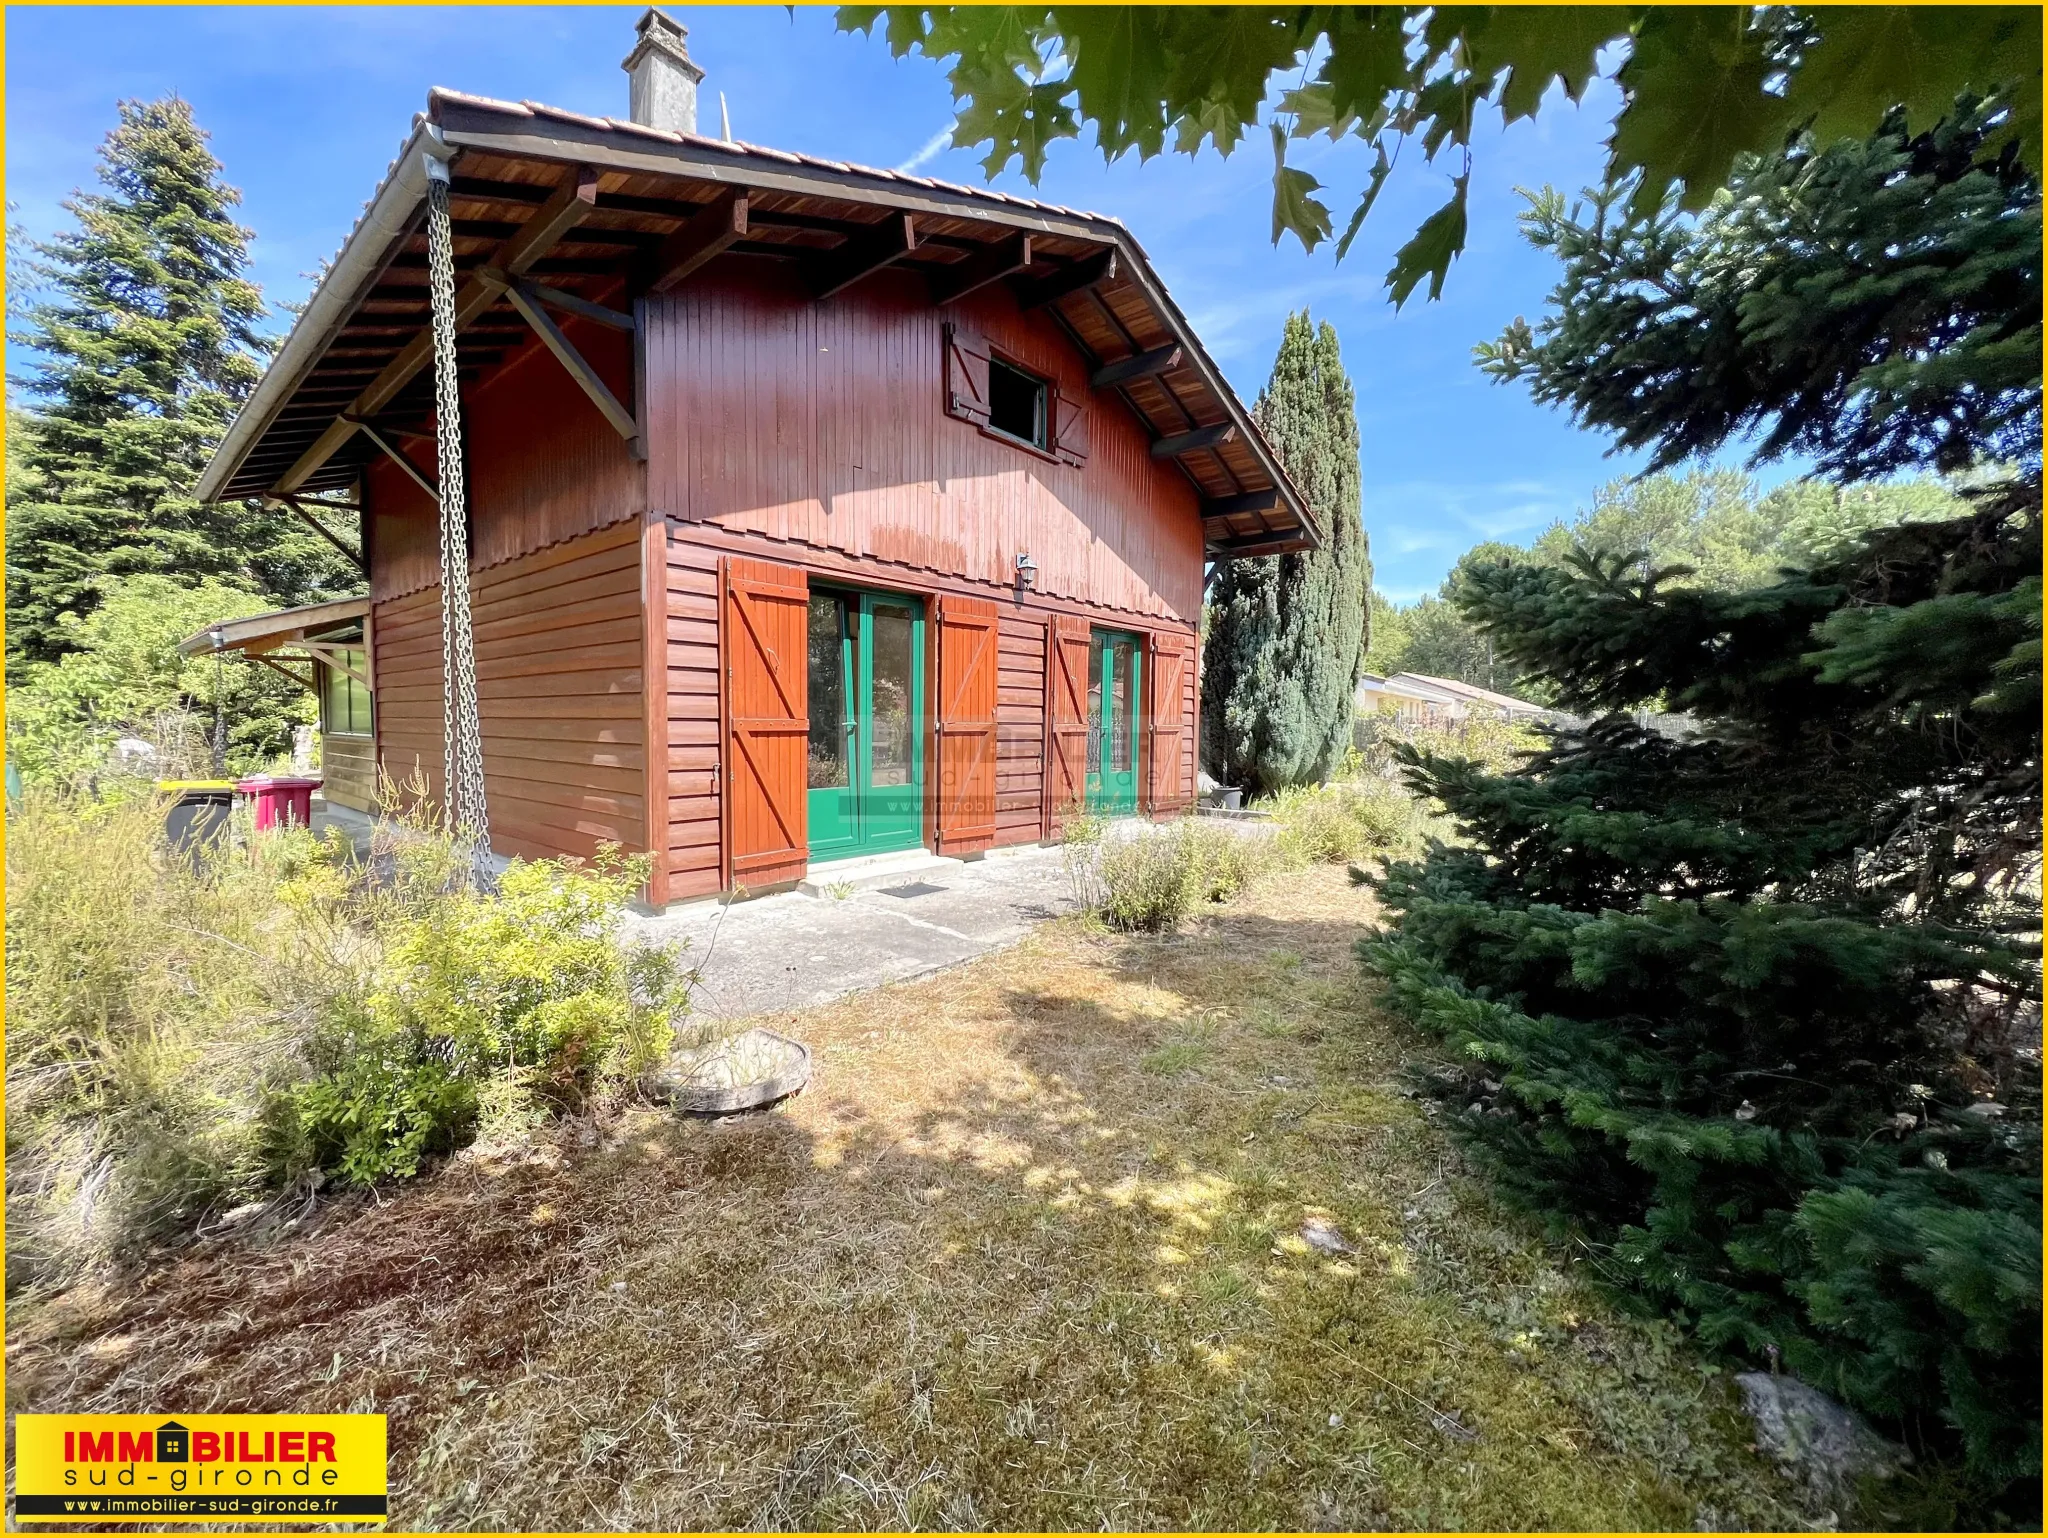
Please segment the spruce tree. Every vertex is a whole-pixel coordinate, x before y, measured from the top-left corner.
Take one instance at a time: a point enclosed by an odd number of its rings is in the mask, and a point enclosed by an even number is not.
[[[1268,385],[1255,404],[1254,417],[1325,531],[1324,545],[1312,552],[1225,562],[1212,578],[1203,664],[1202,703],[1210,761],[1225,780],[1257,794],[1324,779],[1351,743],[1355,687],[1369,643],[1370,559],[1360,504],[1360,463],[1353,387],[1343,369],[1336,330],[1327,322],[1316,328],[1305,311],[1289,317]]]
[[[79,194],[65,205],[77,227],[37,247],[44,261],[36,277],[48,296],[31,308],[16,343],[33,351],[24,386],[29,429],[15,446],[25,472],[16,484],[29,495],[10,506],[7,548],[8,668],[14,677],[25,662],[53,660],[68,650],[63,617],[90,613],[101,579],[150,573],[226,579],[285,606],[347,591],[358,578],[325,543],[288,514],[245,503],[202,506],[191,495],[198,474],[259,375],[271,344],[257,329],[265,311],[259,291],[245,276],[250,234],[231,217],[240,194],[225,182],[187,103],[176,99],[124,103],[99,156],[100,191]]]
[[[1467,572],[1456,602],[1512,664],[1546,675],[1565,709],[1594,719],[1508,775],[1446,757],[1408,756],[1414,784],[1449,807],[1466,839],[1378,878],[1391,927],[1365,949],[1395,1005],[1451,1049],[1430,1082],[1506,1188],[1579,1235],[1602,1276],[1651,1298],[1739,1363],[1782,1365],[1934,1451],[1958,1452],[1988,1491],[2039,1475],[2041,1442],[2040,1089],[2041,526],[2039,194],[1966,101],[1953,119],[1912,138],[1896,115],[1869,142],[1750,164],[1698,224],[1624,215],[1626,187],[1600,198],[1610,220],[1576,242],[1534,377],[1574,398],[1582,414],[1672,463],[1759,428],[1838,472],[2017,462],[1970,492],[1965,515],[1870,529],[1767,586],[1718,592],[1630,551],[1581,551],[1560,564],[1481,562]],[[1701,734],[1676,741],[1635,727],[1627,712],[1652,701],[1693,716]],[[1689,387],[1628,390],[1606,370],[1650,364]],[[1702,305],[1700,291],[1739,271],[1752,299]],[[2033,329],[2033,398],[2008,345]],[[1944,355],[1924,343],[1962,331],[1977,339]]]

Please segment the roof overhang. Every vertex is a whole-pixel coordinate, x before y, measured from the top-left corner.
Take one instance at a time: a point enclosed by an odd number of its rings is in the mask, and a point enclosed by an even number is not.
[[[1053,317],[1090,362],[1098,394],[1116,394],[1153,433],[1155,456],[1174,463],[1201,496],[1206,556],[1213,560],[1311,549],[1323,539],[1312,512],[1128,231],[1115,220],[992,191],[558,110],[439,91],[197,485],[202,500],[340,490],[352,484],[367,452],[364,422],[386,436],[420,431],[429,422],[423,232],[428,159],[450,164],[458,284],[471,294],[460,352],[465,376],[478,379],[531,337],[522,308],[498,284],[510,272],[563,305],[624,309],[709,257],[796,262],[844,287],[866,273],[861,258],[904,215],[918,232],[913,251],[884,253],[873,263],[921,271],[937,304],[996,281]]]
[[[254,657],[331,635],[353,624],[360,625],[370,612],[370,600],[366,597],[353,597],[232,620],[222,621],[198,631],[179,643],[179,652],[188,656],[233,651]]]

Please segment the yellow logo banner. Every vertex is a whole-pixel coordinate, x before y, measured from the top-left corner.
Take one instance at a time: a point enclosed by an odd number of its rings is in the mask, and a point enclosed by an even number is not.
[[[17,1519],[41,1522],[282,1522],[379,1521],[387,1516],[386,1418],[382,1415],[22,1415],[15,1417],[15,1506]]]

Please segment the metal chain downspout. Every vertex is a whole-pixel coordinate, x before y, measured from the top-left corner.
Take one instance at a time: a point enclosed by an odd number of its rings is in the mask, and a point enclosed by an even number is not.
[[[435,371],[441,569],[444,700],[444,826],[468,848],[473,882],[485,888],[492,883],[474,647],[458,369],[449,174],[446,161],[430,156],[427,161],[428,272]]]

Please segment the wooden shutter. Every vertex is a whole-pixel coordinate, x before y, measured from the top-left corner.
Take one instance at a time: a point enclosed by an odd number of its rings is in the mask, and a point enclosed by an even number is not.
[[[725,753],[725,824],[731,881],[758,886],[803,878],[807,865],[807,627],[808,585],[803,570],[729,556],[723,563],[723,612],[724,688],[727,726]]]
[[[983,426],[989,422],[989,382],[990,360],[988,352],[950,321],[942,326],[944,349],[944,383],[947,414]]]
[[[1085,619],[1056,614],[1048,634],[1046,719],[1048,724],[1047,761],[1043,795],[1046,837],[1058,835],[1065,815],[1085,803],[1086,785],[1090,627]]]
[[[938,610],[936,852],[946,854],[985,849],[994,842],[997,753],[998,651],[999,609],[993,601],[943,595]]]
[[[1063,462],[1077,467],[1085,465],[1089,450],[1089,407],[1086,399],[1078,399],[1059,389],[1054,400],[1053,446],[1056,456]]]
[[[1161,632],[1151,635],[1147,685],[1148,754],[1147,805],[1154,815],[1183,811],[1190,803],[1191,776],[1187,773],[1193,751],[1193,723],[1187,710],[1188,675],[1192,654],[1191,639],[1182,634]]]

